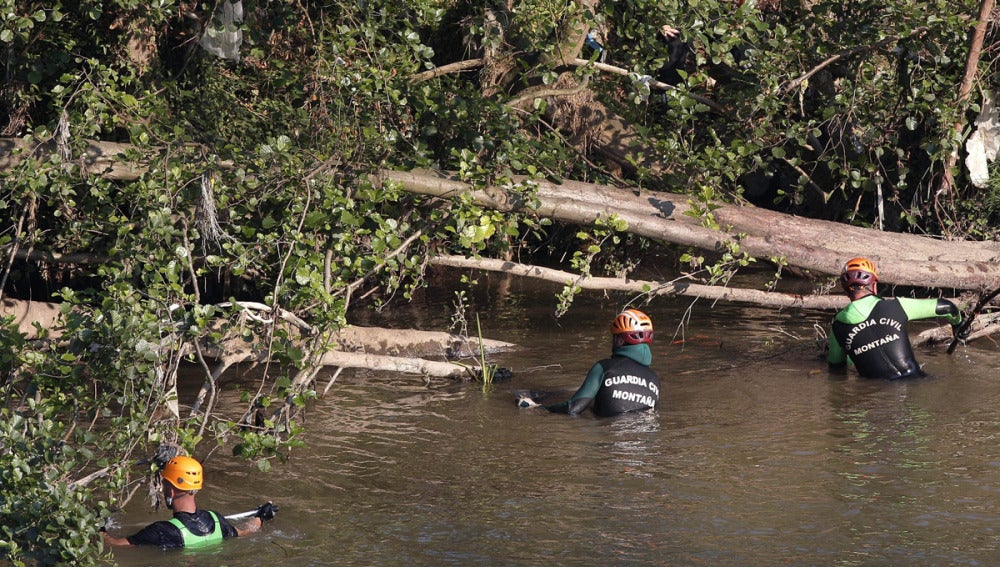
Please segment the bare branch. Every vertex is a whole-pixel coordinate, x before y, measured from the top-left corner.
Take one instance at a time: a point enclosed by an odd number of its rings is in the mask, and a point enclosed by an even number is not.
[[[431,259],[433,265],[501,272],[563,284],[578,286],[582,289],[622,291],[657,296],[683,296],[726,301],[742,302],[775,307],[825,309],[840,309],[848,303],[846,296],[799,295],[748,289],[703,285],[679,279],[666,281],[635,280],[623,278],[585,276],[548,268],[489,258],[469,258],[458,256],[438,256]]]
[[[462,72],[480,67],[484,64],[485,60],[480,58],[461,61],[445,65],[423,72],[411,76],[409,83],[414,84],[427,81],[437,77],[449,74]]]
[[[575,59],[572,64],[579,67],[586,67],[591,66],[603,72],[624,76],[628,76],[632,73],[626,69],[603,63],[591,61],[586,59]],[[683,91],[685,95],[708,106],[723,116],[731,117],[726,109],[711,99],[687,91]],[[652,79],[648,81],[648,87],[662,90],[672,90],[679,91],[680,89],[675,86]]]

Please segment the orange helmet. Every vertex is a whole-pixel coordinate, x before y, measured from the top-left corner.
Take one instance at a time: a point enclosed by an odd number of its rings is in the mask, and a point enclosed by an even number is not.
[[[878,275],[876,267],[873,261],[863,257],[850,259],[844,266],[841,275],[841,282],[845,290],[859,286],[869,286],[878,282]]]
[[[198,490],[202,488],[203,482],[203,469],[201,464],[193,458],[186,456],[177,456],[166,463],[161,471],[162,478],[178,489],[186,491]]]
[[[620,343],[634,344],[651,343],[653,339],[653,325],[651,320],[647,314],[635,309],[627,309],[616,316],[611,325],[611,330],[617,344]]]

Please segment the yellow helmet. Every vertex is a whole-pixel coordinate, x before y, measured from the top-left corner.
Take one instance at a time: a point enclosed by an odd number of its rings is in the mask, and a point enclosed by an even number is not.
[[[201,464],[193,458],[186,456],[177,456],[168,461],[161,471],[161,477],[175,487],[181,490],[188,491],[201,489],[203,485],[203,468]]]

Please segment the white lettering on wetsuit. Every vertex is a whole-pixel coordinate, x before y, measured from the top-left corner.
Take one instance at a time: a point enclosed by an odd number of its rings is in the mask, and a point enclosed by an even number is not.
[[[654,394],[650,396],[618,389],[613,389],[611,393],[611,399],[621,400],[638,403],[650,407],[655,407],[657,399],[659,395],[659,389],[656,384],[638,376],[630,375],[608,377],[604,381],[604,386],[607,388],[623,384],[641,386],[649,390]]]
[[[646,379],[632,375],[624,375],[622,376],[616,376],[606,379],[604,383],[604,387],[610,387],[614,385],[627,384],[639,385],[644,387],[648,387]]]
[[[846,349],[855,352],[864,352],[872,348],[873,342],[861,347],[856,351],[852,349],[854,338],[860,331],[870,326],[877,324],[891,327],[901,332],[902,330],[902,323],[891,318],[883,317],[877,320],[872,319],[864,321],[853,327],[847,336],[845,342]],[[885,344],[892,341],[882,340],[885,341],[878,344]],[[898,335],[895,336],[898,340]]]
[[[604,384],[605,387],[609,388],[613,386],[623,384],[638,385],[646,388],[650,390],[658,397],[659,393],[657,385],[649,382],[645,379],[634,375],[624,375],[622,376],[616,376],[605,379]],[[615,398],[619,398],[622,396],[618,396],[619,391],[615,390]]]
[[[877,339],[850,351],[852,355],[856,355],[861,354],[870,350],[901,339],[900,334],[892,334],[894,335],[884,337],[880,339]]]
[[[612,399],[621,399],[630,402],[636,402],[651,407],[655,407],[656,401],[653,397],[630,392],[618,390],[612,391]]]

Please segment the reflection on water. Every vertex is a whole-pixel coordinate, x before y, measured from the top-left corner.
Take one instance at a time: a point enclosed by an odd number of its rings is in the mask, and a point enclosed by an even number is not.
[[[552,390],[568,396],[579,385],[591,364],[610,348],[605,326],[619,305],[600,297],[579,299],[568,317],[552,319],[550,295],[534,299],[514,281],[504,302],[493,287],[474,299],[488,336],[524,345],[495,361],[514,370],[514,377],[485,393],[476,385],[366,372],[344,372],[329,395],[307,413],[308,446],[267,476],[219,451],[209,461],[201,504],[227,513],[249,509],[270,498],[283,506],[264,534],[220,546],[207,555],[128,549],[115,555],[125,565],[250,565],[292,562],[303,565],[524,565],[605,564],[652,565],[988,565],[996,562],[1000,521],[1000,462],[995,449],[1000,431],[1000,360],[989,342],[946,356],[942,350],[917,352],[932,377],[902,382],[867,381],[828,374],[813,341],[813,323],[825,324],[831,315],[699,305],[681,343],[671,336],[687,302],[664,299],[646,308],[658,326],[653,365],[664,380],[661,410],[606,420],[516,409],[511,392],[516,389]],[[396,326],[446,327],[450,299],[421,298]],[[135,528],[157,516],[135,504],[124,521]]]

